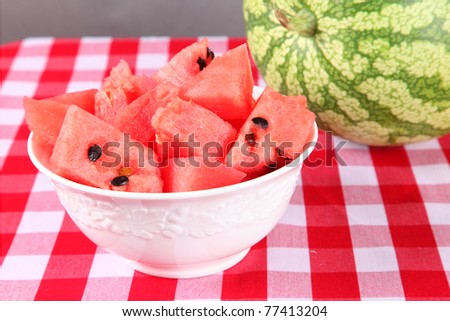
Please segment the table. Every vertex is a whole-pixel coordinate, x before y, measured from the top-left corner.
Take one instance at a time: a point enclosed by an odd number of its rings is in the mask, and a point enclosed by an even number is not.
[[[22,99],[24,95],[39,98],[89,88],[99,88],[106,73],[121,59],[126,59],[136,73],[152,73],[183,47],[195,40],[186,38],[150,37],[123,39],[104,37],[85,37],[77,39],[31,38],[2,45],[0,116],[1,135],[0,164],[2,170],[1,259],[0,300],[298,300],[450,300],[450,135],[425,142],[390,148],[371,148],[346,141],[321,131],[318,147],[304,168],[287,212],[271,233],[252,248],[247,257],[239,264],[222,273],[195,279],[167,279],[150,276],[134,271],[117,258],[94,245],[74,225],[57,199],[53,186],[31,163],[27,155],[26,142],[29,132],[25,123]],[[229,48],[245,42],[244,38],[210,37],[211,48],[219,55]],[[253,66],[256,84],[265,84]]]

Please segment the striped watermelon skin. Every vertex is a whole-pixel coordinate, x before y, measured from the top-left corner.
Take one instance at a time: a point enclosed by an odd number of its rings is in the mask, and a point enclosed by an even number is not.
[[[450,0],[390,1],[345,0],[339,1],[311,0],[245,0],[243,9],[249,47],[258,68],[267,84],[286,95],[305,95],[308,99],[308,106],[316,114],[319,127],[351,140],[368,145],[395,145],[427,140],[450,132]]]

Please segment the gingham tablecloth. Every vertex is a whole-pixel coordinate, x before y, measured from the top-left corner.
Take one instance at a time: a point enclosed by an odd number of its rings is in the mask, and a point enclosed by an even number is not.
[[[422,143],[393,148],[371,148],[342,140],[321,132],[318,147],[304,168],[287,212],[271,233],[252,248],[247,257],[239,264],[222,273],[195,279],[166,279],[144,275],[131,269],[119,259],[94,245],[75,226],[57,199],[53,186],[31,163],[27,155],[26,143],[29,132],[24,122],[23,95],[42,98],[66,92],[99,87],[103,78],[120,59],[126,59],[137,73],[152,73],[178,51],[196,39],[147,38],[125,39],[83,37],[79,39],[31,38],[1,46],[0,163],[2,170],[1,256],[0,300],[181,300],[190,299],[235,300],[270,300],[285,299],[320,300],[450,300],[450,135]],[[211,48],[218,54],[245,41],[241,38],[210,37]],[[253,67],[256,83],[264,85],[257,71]]]

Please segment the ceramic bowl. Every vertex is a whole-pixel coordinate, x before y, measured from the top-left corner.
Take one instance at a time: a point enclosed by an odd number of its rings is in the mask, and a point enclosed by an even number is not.
[[[81,231],[95,244],[121,257],[134,269],[150,275],[173,278],[185,278],[202,276],[220,272],[234,265],[244,258],[251,247],[267,235],[275,226],[286,210],[296,185],[303,162],[311,152],[317,139],[318,131],[315,123],[313,140],[299,157],[290,164],[263,176],[237,184],[224,187],[198,191],[174,193],[136,193],[105,190],[79,184],[56,175],[43,165],[32,139],[32,133],[28,141],[28,150],[31,160],[38,170],[53,182],[59,199],[68,214]]]

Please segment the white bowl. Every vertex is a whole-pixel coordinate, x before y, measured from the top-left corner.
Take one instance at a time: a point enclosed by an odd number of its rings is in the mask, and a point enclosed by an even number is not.
[[[229,186],[200,191],[173,193],[140,193],[105,190],[87,186],[68,180],[55,174],[45,167],[38,158],[32,139],[32,132],[28,140],[28,152],[34,166],[54,183],[58,197],[69,215],[82,232],[97,245],[125,259],[128,264],[137,270],[150,275],[173,278],[185,278],[203,276],[222,271],[234,265],[244,258],[251,247],[263,238],[272,230],[286,210],[296,185],[303,162],[313,150],[318,134],[318,127],[314,123],[314,136],[312,141],[300,156],[290,164],[258,178]]]

